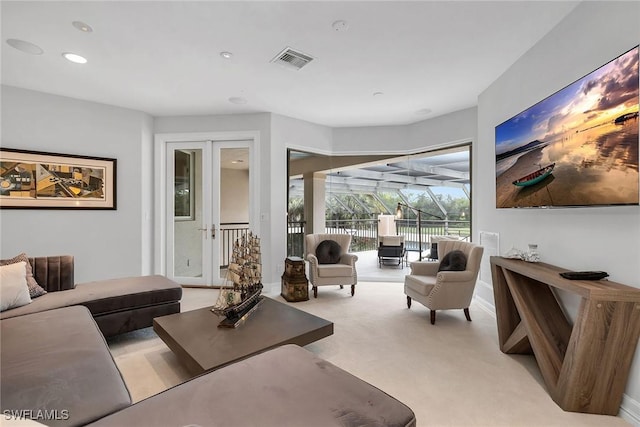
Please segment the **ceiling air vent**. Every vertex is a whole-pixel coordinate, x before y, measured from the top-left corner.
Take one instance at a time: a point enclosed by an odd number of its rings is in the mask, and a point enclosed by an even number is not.
[[[314,58],[308,55],[295,50],[289,47],[287,47],[281,52],[273,58],[270,62],[279,64],[287,67],[292,69],[299,70],[313,60]]]

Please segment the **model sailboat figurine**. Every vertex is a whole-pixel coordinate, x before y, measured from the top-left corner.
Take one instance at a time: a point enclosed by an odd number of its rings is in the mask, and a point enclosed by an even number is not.
[[[251,313],[260,303],[263,286],[261,282],[262,272],[260,245],[260,238],[250,232],[235,242],[232,253],[232,258],[227,270],[225,281],[233,285],[228,289],[221,289],[218,299],[212,309],[215,314],[227,317],[217,326],[222,327],[235,327]]]

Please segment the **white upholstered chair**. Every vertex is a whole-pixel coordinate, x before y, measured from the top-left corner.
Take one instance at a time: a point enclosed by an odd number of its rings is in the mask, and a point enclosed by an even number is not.
[[[449,251],[460,250],[465,254],[467,259],[465,271],[438,271],[441,261],[435,262],[421,261],[411,263],[411,274],[405,276],[404,291],[407,297],[407,307],[411,307],[412,298],[430,309],[430,322],[434,324],[437,310],[456,309],[463,309],[467,320],[472,321],[468,310],[472,297],[480,266],[483,251],[483,247],[468,242],[449,240],[441,240],[438,244],[438,254],[440,261]]]
[[[317,286],[338,285],[342,288],[346,285],[351,285],[351,295],[354,295],[357,282],[357,275],[355,264],[358,258],[355,254],[351,254],[347,253],[351,242],[351,236],[347,234],[310,234],[305,237],[306,243],[306,258],[309,263],[309,280],[312,286],[315,298],[317,298]],[[338,243],[341,249],[341,254],[337,263],[333,264],[320,264],[316,254],[316,250],[319,244],[326,240],[332,240]]]

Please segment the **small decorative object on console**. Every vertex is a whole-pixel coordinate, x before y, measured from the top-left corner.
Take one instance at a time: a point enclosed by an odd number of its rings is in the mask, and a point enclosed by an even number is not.
[[[540,260],[540,256],[538,252],[538,245],[536,244],[529,244],[528,246],[528,250],[524,255],[524,260],[528,262],[539,262]]]
[[[571,280],[601,280],[609,276],[607,272],[601,271],[569,271],[567,272],[559,273],[563,278]]]
[[[504,258],[524,260],[523,259],[525,258],[525,253],[522,251],[514,247],[513,247],[505,254]]]
[[[218,316],[226,316],[217,327],[235,328],[257,308],[262,299],[260,295],[263,288],[261,281],[261,264],[260,239],[251,232],[247,236],[243,236],[235,242],[232,254],[232,259],[227,270],[225,281],[233,284],[233,289],[222,289],[216,303],[211,310]]]

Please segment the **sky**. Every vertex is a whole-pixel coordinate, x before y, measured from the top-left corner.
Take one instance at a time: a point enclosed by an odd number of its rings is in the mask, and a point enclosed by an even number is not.
[[[496,155],[537,140],[550,143],[555,137],[568,131],[582,130],[608,122],[625,113],[638,110],[639,94],[639,80],[638,67],[639,49],[637,47],[631,50],[564,88],[496,127]]]

